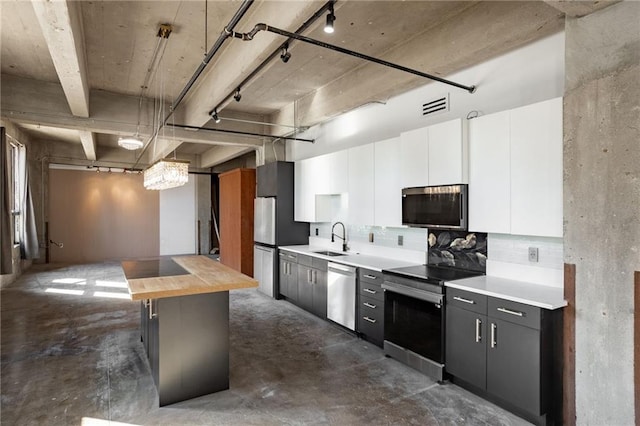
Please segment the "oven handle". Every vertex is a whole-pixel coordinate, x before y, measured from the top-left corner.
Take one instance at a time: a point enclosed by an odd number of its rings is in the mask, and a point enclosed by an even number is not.
[[[386,281],[381,285],[384,290],[393,292],[425,301],[440,305],[442,305],[443,299],[442,295],[419,290],[406,286],[395,283],[390,283]]]

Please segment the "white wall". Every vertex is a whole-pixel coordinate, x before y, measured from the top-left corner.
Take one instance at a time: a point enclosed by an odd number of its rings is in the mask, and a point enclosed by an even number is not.
[[[445,78],[468,85],[476,85],[477,89],[474,94],[439,83],[432,83],[385,101],[387,104],[371,104],[342,115],[330,121],[313,127],[298,136],[315,139],[315,143],[291,142],[287,144],[287,159],[294,161],[398,136],[403,132],[466,116],[472,111],[479,111],[482,115],[513,108],[564,95],[564,31],[528,45],[514,51]],[[422,116],[422,103],[447,93],[450,97],[450,111],[436,114],[427,118]]]
[[[197,249],[196,246],[196,179],[190,174],[188,183],[183,186],[160,191],[160,255],[189,254],[195,254]]]

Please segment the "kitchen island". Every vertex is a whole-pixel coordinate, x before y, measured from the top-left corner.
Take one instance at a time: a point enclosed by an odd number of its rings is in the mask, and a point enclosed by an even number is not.
[[[126,277],[131,299],[141,301],[141,339],[145,348],[161,406],[224,390],[229,388],[229,290],[258,287],[257,281],[206,256],[170,256],[121,262]]]

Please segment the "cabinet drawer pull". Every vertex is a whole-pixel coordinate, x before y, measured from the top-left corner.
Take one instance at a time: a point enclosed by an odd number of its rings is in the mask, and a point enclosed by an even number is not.
[[[377,277],[373,275],[365,274],[363,276],[368,279],[372,279],[373,280],[377,279]]]
[[[510,310],[502,307],[498,307],[497,310],[497,311],[520,317],[524,317],[524,313],[522,312]]]
[[[377,291],[369,289],[370,288],[364,288],[363,291],[371,294],[376,294],[377,292]]]
[[[377,320],[369,318],[370,317],[364,316],[363,318],[364,320],[369,322],[372,323],[376,323],[377,321]]]
[[[475,301],[469,299],[461,298],[463,297],[454,296],[453,298],[454,300],[469,304],[475,304]]]
[[[491,348],[495,348],[497,345],[496,334],[497,326],[495,323],[491,323]]]
[[[481,326],[482,322],[480,319],[476,319],[475,342],[478,343],[481,341]]]
[[[374,305],[367,302],[364,302],[363,305],[369,308],[376,309],[377,307],[377,305]]]

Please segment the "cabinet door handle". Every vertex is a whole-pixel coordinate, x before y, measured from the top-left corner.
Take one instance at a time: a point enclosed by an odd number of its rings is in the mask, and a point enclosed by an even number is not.
[[[316,284],[317,284],[317,272],[315,269],[313,272],[313,283]]]
[[[475,301],[469,299],[461,298],[463,297],[454,296],[453,298],[454,300],[469,304],[475,304]]]
[[[371,323],[376,323],[377,321],[377,320],[369,318],[370,317],[365,316],[364,315],[363,320],[367,321]]]
[[[369,289],[370,288],[364,288],[363,291],[371,294],[376,294],[377,292],[377,291]]]
[[[496,334],[497,326],[495,323],[491,323],[491,348],[495,348],[497,345]]]
[[[312,272],[311,270],[307,270],[307,279],[309,283],[312,283]]]
[[[502,307],[498,307],[497,310],[497,311],[520,317],[524,317],[524,313],[523,312],[510,310]]]
[[[377,279],[377,277],[373,275],[365,274],[363,276],[368,279],[372,279],[373,280]]]
[[[151,299],[149,299],[149,319],[151,320],[156,317],[157,317],[157,313],[154,313],[153,310],[153,300]]]
[[[377,307],[377,305],[371,304],[367,302],[364,302],[363,305],[369,308],[376,309]]]
[[[476,344],[477,343],[481,341],[481,326],[482,322],[480,319],[476,319],[475,340]]]

